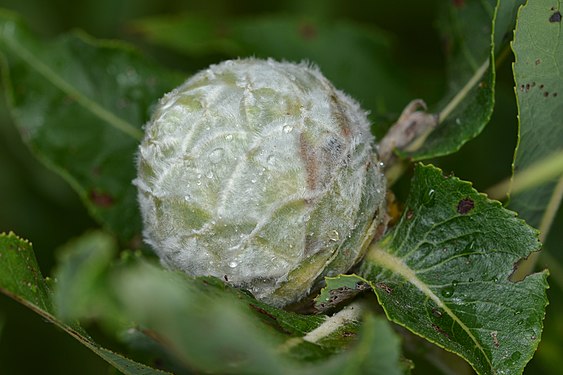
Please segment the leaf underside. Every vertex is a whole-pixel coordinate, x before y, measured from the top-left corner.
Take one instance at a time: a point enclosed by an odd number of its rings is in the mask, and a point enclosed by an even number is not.
[[[43,42],[30,32],[14,14],[0,9],[0,48],[3,83],[12,113],[23,139],[42,160],[65,178],[79,194],[93,216],[125,241],[140,237],[141,227],[135,190],[131,182],[135,176],[135,155],[138,142],[142,135],[141,127],[147,121],[155,101],[182,81],[178,75],[153,64],[130,47],[116,42],[101,42],[77,33],[63,36],[51,42]]]

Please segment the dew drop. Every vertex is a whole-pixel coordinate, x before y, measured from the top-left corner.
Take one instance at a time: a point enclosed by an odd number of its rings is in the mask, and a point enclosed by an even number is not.
[[[492,280],[493,282],[497,283],[499,279],[497,279],[499,278],[495,276]]]
[[[514,315],[518,315],[522,313],[522,310],[515,310],[514,313]]]
[[[286,133],[287,134],[292,132],[293,130],[293,126],[289,125],[285,125],[282,129],[284,133]]]
[[[225,136],[225,138],[228,142],[229,141],[233,140],[233,135],[231,134],[229,134]]]
[[[222,148],[216,148],[209,153],[209,159],[213,164],[217,164],[222,160],[224,153],[224,149]]]
[[[231,268],[235,268],[239,265],[238,264],[236,261],[233,261],[229,262],[228,266]]]
[[[251,178],[251,181],[254,185],[257,181],[254,177],[252,180]]]
[[[213,179],[214,175],[212,171],[208,171],[206,175],[207,178],[212,179]]]
[[[435,317],[440,318],[441,318],[443,314],[441,310],[437,308],[432,308],[432,313]]]
[[[452,286],[453,288],[457,287],[457,286],[459,282],[457,280],[453,280],[452,282]]]
[[[435,191],[434,189],[430,189],[427,194],[424,198],[423,200],[425,205],[433,205],[435,198]]]
[[[450,286],[450,287],[443,288],[441,291],[442,296],[447,298],[451,297],[454,293],[454,288]]]
[[[337,230],[333,230],[329,232],[329,237],[330,241],[335,242],[339,241],[340,237],[340,235],[338,231]]]
[[[469,282],[473,282],[475,280],[473,278],[469,278]]]

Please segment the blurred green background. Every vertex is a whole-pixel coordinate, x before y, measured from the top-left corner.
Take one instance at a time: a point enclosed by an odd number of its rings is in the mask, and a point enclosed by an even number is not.
[[[227,19],[251,15],[280,14],[293,15],[307,19],[320,19],[329,22],[345,20],[381,30],[392,42],[392,61],[405,73],[409,98],[422,98],[430,104],[437,102],[445,90],[445,60],[442,41],[436,27],[437,16],[445,1],[429,0],[422,2],[410,0],[395,1],[343,0],[309,1],[292,0],[278,1],[240,1],[216,0],[194,1],[152,0],[84,0],[80,1],[58,0],[0,0],[0,6],[20,13],[34,31],[48,39],[77,27],[98,38],[124,39],[134,43],[159,62],[190,73],[224,57],[219,54],[189,58],[145,43],[130,27],[130,22],[147,16],[189,13],[212,19]],[[48,276],[56,263],[57,248],[69,239],[96,225],[88,216],[77,196],[64,181],[37,161],[22,142],[7,112],[3,93],[0,102],[0,231],[13,231],[22,237],[32,241],[43,273]],[[106,363],[64,333],[44,322],[35,314],[0,294],[0,374],[103,374],[111,371]],[[446,171],[471,181],[481,191],[510,175],[510,167],[516,139],[517,126],[511,67],[508,60],[499,69],[495,111],[492,121],[478,138],[470,142],[457,154],[434,161]],[[540,352],[526,370],[526,374],[555,373],[560,368],[562,349],[557,346],[563,336],[563,320],[556,317],[561,310],[561,302],[553,302],[561,291],[553,286],[550,292],[552,304],[549,308],[545,339]],[[554,230],[547,244],[563,243],[561,231]],[[390,113],[389,118],[395,118],[400,113]],[[560,216],[555,227],[563,224]],[[406,103],[398,103],[398,108],[403,107]]]

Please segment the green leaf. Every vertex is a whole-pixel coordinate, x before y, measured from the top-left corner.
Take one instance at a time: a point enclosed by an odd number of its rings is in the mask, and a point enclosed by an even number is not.
[[[405,77],[392,60],[388,36],[373,27],[365,27],[342,21],[337,21],[329,23],[318,20],[305,19],[293,16],[264,16],[223,21],[191,15],[155,17],[138,21],[132,24],[133,29],[143,35],[153,43],[160,44],[191,56],[203,53],[220,52],[229,57],[250,56],[295,61],[307,60],[319,65],[324,74],[339,88],[360,101],[363,107],[371,111],[375,115],[382,115],[391,112],[399,113],[410,99],[406,88],[408,83]]]
[[[166,373],[136,362],[100,346],[91,339],[84,330],[75,324],[69,325],[62,322],[53,315],[50,291],[39,269],[30,243],[12,234],[0,234],[0,292],[1,292],[26,306],[73,337],[123,373],[133,375],[161,375]]]
[[[24,139],[44,162],[66,178],[77,191],[93,216],[126,241],[138,236],[141,229],[135,190],[131,182],[135,175],[135,154],[138,142],[142,135],[141,127],[148,120],[152,103],[180,82],[178,76],[149,62],[130,47],[116,42],[101,42],[80,34],[67,35],[50,42],[43,42],[30,32],[14,14],[0,10],[0,50],[4,85],[12,114]]]
[[[319,295],[315,299],[315,308],[321,311],[328,310],[337,306],[343,302],[348,300],[357,295],[357,294],[370,288],[366,281],[362,278],[352,274],[353,275],[339,275],[336,277],[325,277],[326,286],[321,291]]]
[[[495,57],[503,53],[502,47],[507,45],[510,32],[514,24],[516,11],[523,1],[468,0],[461,2],[448,2],[440,23],[448,54],[448,93],[438,106],[439,124],[417,151],[402,154],[411,157],[415,160],[422,160],[455,152],[464,144],[478,135],[489,121],[494,107],[495,66]]]
[[[547,272],[534,274],[517,283],[509,281],[515,262],[540,248],[536,231],[527,225],[513,213],[503,208],[499,202],[489,200],[474,190],[470,184],[453,177],[444,177],[436,167],[417,165],[405,211],[396,227],[380,242],[371,246],[359,275],[369,280],[389,318],[430,341],[465,358],[479,374],[519,374],[532,356],[540,340],[546,304]]]
[[[315,315],[302,315],[278,309],[257,301],[246,292],[226,286],[222,281],[212,278],[191,278],[184,274],[165,270],[137,257],[128,256],[116,265],[106,264],[105,271],[91,264],[104,264],[107,255],[87,242],[102,243],[91,234],[69,247],[59,270],[57,289],[58,310],[70,312],[71,317],[97,319],[115,333],[116,326],[123,328],[124,317],[134,322],[139,332],[150,338],[186,369],[217,373],[296,374],[400,374],[408,371],[410,364],[400,357],[400,341],[384,319],[367,316],[365,325],[360,326],[358,320],[365,315],[363,305],[355,304],[330,317]]]
[[[553,18],[560,10],[554,7],[555,3],[544,0],[529,1],[520,9],[512,47],[515,55],[514,72],[519,120],[519,142],[514,161],[514,171],[517,173],[563,150],[563,128],[561,124],[561,114],[563,110],[563,74],[560,69],[563,64],[563,48],[561,44],[561,20],[556,21],[557,17]],[[559,176],[538,187],[513,196],[509,206],[516,210],[533,226],[540,227],[544,215],[554,195]],[[559,194],[563,194],[563,190],[559,189]],[[558,207],[550,207],[556,211]]]

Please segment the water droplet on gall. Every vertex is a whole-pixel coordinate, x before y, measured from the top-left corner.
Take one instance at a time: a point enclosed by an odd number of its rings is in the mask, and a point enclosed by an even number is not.
[[[211,163],[215,164],[219,163],[222,159],[224,154],[224,149],[222,148],[217,148],[212,151],[211,151],[209,155],[209,159],[211,162]]]
[[[338,231],[336,230],[332,230],[331,232],[330,230],[329,237],[330,241],[334,242],[339,241],[340,237],[340,235]]]
[[[239,265],[238,264],[236,261],[233,261],[229,262],[228,266],[231,268],[235,268]]]
[[[233,135],[231,134],[229,134],[225,136],[225,139],[229,141],[231,141],[233,139]]]
[[[287,133],[291,133],[293,129],[293,126],[289,125],[285,125],[283,128],[283,132],[287,134]]]

